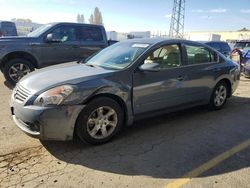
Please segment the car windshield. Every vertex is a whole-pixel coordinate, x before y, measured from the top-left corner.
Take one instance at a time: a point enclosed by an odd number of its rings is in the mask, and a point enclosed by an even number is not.
[[[29,37],[38,37],[43,33],[49,29],[54,25],[51,24],[48,24],[44,25],[38,28],[27,35]]]
[[[118,70],[126,68],[128,66],[134,62],[149,46],[149,44],[141,43],[133,43],[128,42],[124,43],[118,43],[111,46],[103,50],[85,62],[87,66],[88,65],[97,66],[108,69],[114,69]]]

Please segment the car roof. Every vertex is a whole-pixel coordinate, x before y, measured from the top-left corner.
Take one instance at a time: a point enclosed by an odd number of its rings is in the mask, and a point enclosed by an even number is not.
[[[173,39],[169,38],[169,39],[164,38],[160,38],[156,37],[158,38],[140,38],[130,39],[122,41],[121,42],[127,43],[125,42],[138,43],[144,43],[153,45],[156,44],[165,42],[168,43],[186,43],[199,44],[197,45],[203,44],[198,42],[188,40],[180,39]]]
[[[227,42],[223,41],[199,41],[200,43],[205,44],[215,43],[220,44],[229,44]]]
[[[53,23],[49,23],[47,24],[56,25],[61,25],[59,24],[68,25],[77,25],[84,26],[82,25],[87,26],[91,26],[100,27],[104,27],[102,25],[92,24],[81,23],[69,22],[51,22]]]

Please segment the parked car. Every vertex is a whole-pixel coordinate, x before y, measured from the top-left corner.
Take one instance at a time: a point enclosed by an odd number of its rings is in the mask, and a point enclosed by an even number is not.
[[[0,37],[11,36],[17,36],[17,31],[15,23],[7,21],[0,21]]]
[[[250,78],[250,47],[246,47],[243,49],[237,48],[232,51],[230,57],[232,60],[240,65],[241,72],[246,78]]]
[[[242,49],[242,50],[247,47],[249,48],[250,46],[250,41],[248,40],[244,40],[240,41],[236,41],[235,46],[234,44],[234,49]]]
[[[241,65],[241,71],[244,76],[244,77],[249,78],[250,78],[250,47],[245,47],[243,51],[242,49],[242,56],[241,60],[242,58]]]
[[[22,77],[36,68],[40,68],[56,64],[79,60],[83,58],[86,58],[109,45],[104,27],[99,25],[82,24],[72,23],[53,23],[44,25],[30,33],[25,37],[16,37],[0,38],[0,68],[4,75],[7,81],[14,85]]]
[[[14,121],[19,128],[29,135],[40,139],[51,140],[71,140],[76,133],[83,141],[93,144],[100,144],[108,141],[119,132],[124,125],[131,125],[134,120],[168,112],[200,105],[209,105],[211,109],[220,110],[237,87],[240,77],[239,66],[216,51],[209,47],[200,43],[182,40],[167,40],[155,38],[156,39],[133,39],[117,43],[103,50],[85,62],[58,65],[36,71],[21,79],[13,91],[11,99],[11,110]]]
[[[219,41],[208,41],[210,42],[205,42],[205,44],[215,49],[227,57],[229,57],[231,52],[231,49],[228,43],[227,42]]]

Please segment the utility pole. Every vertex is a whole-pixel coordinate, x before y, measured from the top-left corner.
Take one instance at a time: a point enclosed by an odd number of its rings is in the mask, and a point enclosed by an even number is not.
[[[185,0],[174,0],[174,5],[172,13],[170,28],[169,35],[172,38],[183,38],[184,36],[184,27],[185,9]]]

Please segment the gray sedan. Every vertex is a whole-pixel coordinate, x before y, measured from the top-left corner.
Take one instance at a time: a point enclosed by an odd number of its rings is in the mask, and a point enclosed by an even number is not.
[[[135,120],[168,112],[200,105],[208,105],[211,109],[220,110],[237,87],[240,76],[238,65],[226,58],[220,53],[205,45],[191,41],[181,40],[147,39],[134,39],[115,44],[101,51],[84,62],[76,62],[45,68],[25,76],[17,85],[13,92],[11,99],[11,110],[14,121],[19,128],[29,135],[40,139],[53,140],[71,140],[77,134],[82,140],[92,144],[99,144],[107,142],[112,138],[126,125],[132,125]]]

